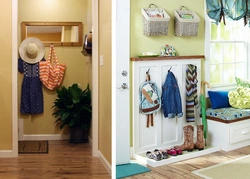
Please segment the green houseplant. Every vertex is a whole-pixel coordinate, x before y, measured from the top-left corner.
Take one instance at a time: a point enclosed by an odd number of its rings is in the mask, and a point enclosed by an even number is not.
[[[57,98],[55,99],[54,104],[52,107],[54,111],[52,115],[58,119],[54,122],[56,123],[60,123],[60,129],[64,128],[65,126],[69,126],[70,132],[70,142],[75,143],[79,143],[86,142],[88,138],[90,128],[91,124],[92,113],[91,98],[91,90],[89,89],[89,85],[87,85],[86,89],[82,90],[80,86],[77,84],[72,84],[74,85],[68,87],[62,86],[62,88],[56,90],[57,94]]]

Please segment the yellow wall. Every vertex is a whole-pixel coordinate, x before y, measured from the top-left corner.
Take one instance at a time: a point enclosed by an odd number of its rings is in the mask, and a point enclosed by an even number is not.
[[[47,41],[49,40],[55,42],[61,42],[61,32],[57,32],[59,33],[31,33],[27,34],[27,37],[36,37],[42,41]]]
[[[0,17],[0,21],[4,26],[4,28],[0,28],[0,59],[1,63],[0,68],[0,82],[1,86],[0,91],[0,100],[1,98],[0,109],[1,113],[0,118],[1,125],[0,126],[0,150],[11,150],[12,148],[12,58],[11,51],[12,51],[11,47],[12,33],[11,35],[12,27],[12,23],[11,16],[12,18],[11,12],[12,14],[11,7],[11,1],[2,1],[1,4],[0,10],[2,14]]]
[[[83,34],[85,34],[87,30],[87,0],[55,0],[51,1],[47,0],[42,1],[26,0],[20,0],[18,10],[18,23],[20,28],[21,21],[47,21],[51,22],[56,21],[63,22],[83,22]],[[79,83],[84,89],[87,84],[89,79],[88,74],[89,65],[86,63],[89,57],[86,57],[81,54],[82,47],[57,47],[56,45],[55,49],[60,63],[65,63],[67,67],[63,83],[62,85],[68,86],[74,83]],[[43,87],[44,103],[44,113],[39,115],[26,115],[20,114],[18,117],[24,119],[24,134],[58,134],[63,132],[58,128],[54,126],[55,119],[52,115],[52,111],[51,108],[56,97],[56,91],[51,91]],[[18,99],[20,99],[21,89],[21,84],[23,79],[23,75],[19,73],[18,77],[19,85],[19,94]],[[48,51],[48,47],[46,47],[46,52],[45,56],[47,59]],[[21,43],[20,33],[21,33],[19,28],[19,41]]]
[[[99,11],[99,20],[100,18],[99,25],[99,56],[103,54],[104,65],[99,67],[99,124],[99,148],[105,155],[105,157],[110,164],[111,162],[111,150],[110,146],[112,145],[111,138],[111,124],[112,126],[111,119],[111,74],[112,76],[111,67],[111,0],[100,0],[99,3],[100,10]]]

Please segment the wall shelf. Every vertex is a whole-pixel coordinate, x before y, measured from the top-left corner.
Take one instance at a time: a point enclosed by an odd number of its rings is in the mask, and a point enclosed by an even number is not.
[[[129,60],[134,61],[146,61],[161,60],[175,60],[179,59],[177,60],[196,59],[203,59],[206,57],[203,55],[193,55],[191,56],[167,56],[161,57],[163,56],[159,57],[147,57],[143,58],[135,57],[131,57],[131,59]]]

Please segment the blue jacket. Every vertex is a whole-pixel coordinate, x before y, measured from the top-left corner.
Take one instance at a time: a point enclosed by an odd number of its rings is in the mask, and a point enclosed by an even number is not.
[[[178,118],[183,116],[182,108],[182,104],[181,99],[179,88],[175,77],[173,73],[169,70],[164,84],[162,87],[162,110],[165,118],[176,118],[174,117],[178,116]]]

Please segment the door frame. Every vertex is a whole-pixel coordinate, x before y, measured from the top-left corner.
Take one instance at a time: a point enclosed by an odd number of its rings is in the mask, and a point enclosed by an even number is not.
[[[18,77],[17,79],[18,74],[17,70],[18,56],[18,6],[18,0],[12,0],[12,151],[10,157],[18,157],[18,120],[19,122],[18,115]],[[98,156],[98,10],[97,12],[94,10],[98,9],[98,0],[92,0],[92,16],[93,30],[92,28],[93,34],[93,41],[92,74],[92,83],[93,87],[92,92],[93,109],[92,126],[92,156]]]
[[[98,110],[98,106],[99,98],[98,93],[99,67],[98,63],[99,55],[99,43],[98,39],[99,27],[98,25],[99,21],[99,0],[92,0],[92,155],[96,157],[98,157],[98,134],[99,130],[98,125],[98,117],[99,119]]]
[[[17,38],[18,32],[18,0],[12,0],[12,157],[17,157],[18,155],[18,80],[17,78],[18,74],[17,70],[18,56],[17,51],[18,53],[18,36]]]

